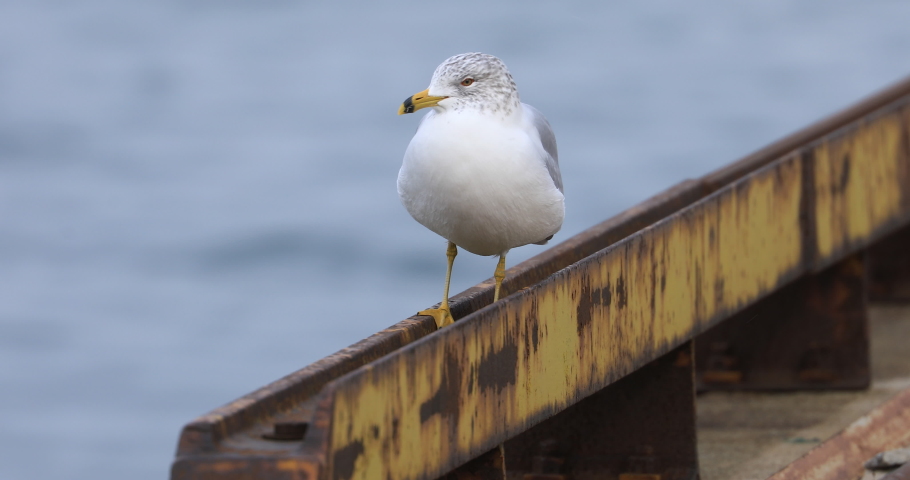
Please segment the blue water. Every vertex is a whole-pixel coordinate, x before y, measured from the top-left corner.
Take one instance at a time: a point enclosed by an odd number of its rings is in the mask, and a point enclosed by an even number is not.
[[[180,427],[189,420],[439,301],[446,243],[410,219],[398,202],[395,183],[401,157],[419,117],[394,115],[402,99],[426,87],[435,65],[452,54],[478,50],[503,57],[517,81],[524,100],[545,112],[557,133],[567,200],[567,219],[558,242],[685,178],[696,177],[744,155],[910,73],[910,3],[894,1],[782,1],[501,2],[323,2],[231,0],[80,1],[0,0],[0,479],[156,479],[166,477]],[[453,294],[491,276],[496,260],[462,253],[455,264]],[[511,266],[545,249],[531,245],[512,251]]]

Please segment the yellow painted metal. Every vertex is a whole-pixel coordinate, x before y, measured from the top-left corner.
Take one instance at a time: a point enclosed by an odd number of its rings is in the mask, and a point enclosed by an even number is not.
[[[859,125],[850,134],[822,142],[813,149],[814,163],[817,247],[821,259],[831,258],[857,244],[865,242],[875,235],[877,230],[906,214],[910,173],[906,151],[908,115],[909,110],[905,108],[880,117],[871,122]]]
[[[689,338],[712,318],[731,312],[771,290],[798,269],[802,255],[800,218],[801,160],[796,155],[753,174],[737,184],[587,260],[559,272],[547,281],[476,314],[479,318],[461,322],[351,374],[335,385],[331,441],[333,452],[359,452],[336,460],[354,463],[350,478],[362,479],[431,478],[490,448],[492,438],[507,438],[590,394]]]

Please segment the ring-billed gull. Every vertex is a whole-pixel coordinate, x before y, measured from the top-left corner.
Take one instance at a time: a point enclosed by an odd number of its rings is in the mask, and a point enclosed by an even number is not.
[[[398,179],[398,192],[403,205],[418,222],[448,240],[448,260],[443,299],[439,308],[418,313],[433,316],[439,328],[454,322],[448,304],[448,293],[453,263],[459,246],[474,254],[500,257],[495,272],[494,302],[498,300],[505,271],[505,256],[511,248],[533,243],[544,244],[561,228],[564,217],[564,197],[554,132],[544,116],[537,109],[521,102],[514,80],[502,61],[494,56],[480,53],[467,53],[451,57],[438,66],[431,79],[429,88],[406,99],[399,109],[399,115],[431,107],[431,111],[424,116],[405,153]]]

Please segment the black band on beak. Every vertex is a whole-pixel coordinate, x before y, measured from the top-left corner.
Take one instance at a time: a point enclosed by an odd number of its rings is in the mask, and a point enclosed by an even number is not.
[[[404,110],[403,111],[405,114],[414,112],[414,107],[412,99],[413,99],[413,95],[409,97],[403,102],[403,106]]]

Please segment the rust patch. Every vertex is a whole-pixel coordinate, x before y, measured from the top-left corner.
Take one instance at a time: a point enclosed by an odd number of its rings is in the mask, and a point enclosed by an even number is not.
[[[837,185],[832,185],[832,194],[840,194],[844,192],[849,183],[851,166],[851,158],[849,152],[848,152],[843,155],[841,172],[838,180]]]
[[[706,310],[703,294],[703,276],[701,262],[696,261],[694,267],[694,279],[695,283],[694,288],[695,292],[694,309],[696,316],[703,317]]]
[[[723,277],[715,278],[714,289],[715,305],[719,306],[723,305],[724,295],[725,280]]]
[[[652,318],[656,318],[656,313],[657,285],[660,268],[660,260],[655,255],[655,247],[653,242],[649,242],[649,257],[651,261],[651,274],[649,279],[650,293],[650,314]]]
[[[578,335],[582,336],[592,321],[593,296],[591,287],[587,277],[583,277],[581,283],[581,291],[580,296],[577,300],[576,314],[577,330]]]
[[[801,246],[801,263],[807,267],[813,266],[818,255],[817,227],[816,218],[816,197],[815,152],[813,148],[807,148],[800,156],[802,179],[802,185],[800,191],[800,224]]]
[[[333,480],[349,480],[353,475],[356,461],[365,451],[363,441],[357,440],[334,452],[333,458]]]
[[[575,307],[575,320],[578,324],[576,329],[581,336],[592,320],[591,312],[594,308],[594,294],[591,289],[591,285],[587,278],[584,278],[581,283],[581,298],[577,299],[579,305]],[[600,291],[597,295],[600,296]]]
[[[595,306],[610,306],[612,299],[612,294],[610,290],[610,284],[608,279],[605,287],[601,288],[591,288],[590,283],[587,277],[583,277],[581,293],[576,309],[577,332],[579,336],[582,336],[587,328],[593,320],[593,311]],[[536,333],[537,324],[534,324],[535,340],[534,350],[536,353],[538,339]]]
[[[478,373],[478,385],[482,390],[489,389],[494,389],[498,393],[509,385],[515,385],[517,375],[518,361],[518,346],[514,343],[505,344],[502,349],[484,357],[479,364]]]
[[[531,354],[537,352],[540,339],[539,336],[539,319],[538,310],[539,306],[537,297],[532,297],[530,304],[530,310],[527,315],[522,319],[526,324],[526,334],[524,335],[525,347],[525,357],[529,358]]]
[[[439,387],[431,398],[420,404],[420,412],[421,424],[430,419],[434,415],[439,414],[453,418],[455,424],[457,424],[459,413],[458,402],[459,404],[460,381],[462,372],[462,368],[456,356],[448,353],[445,356],[445,364],[442,381]]]
[[[616,286],[617,308],[621,310],[627,306],[627,293],[625,281],[621,274],[617,279]]]

